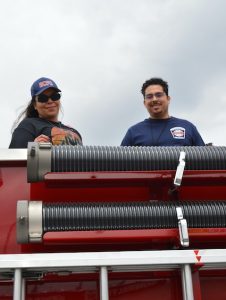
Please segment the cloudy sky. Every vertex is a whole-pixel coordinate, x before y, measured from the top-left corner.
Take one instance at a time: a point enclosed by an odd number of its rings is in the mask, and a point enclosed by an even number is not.
[[[170,114],[181,118],[188,119],[196,125],[205,142],[212,142],[216,145],[226,145],[226,16],[226,0],[220,0],[37,0],[0,0],[0,63],[1,103],[0,118],[1,122],[0,133],[0,148],[7,148],[11,138],[11,128],[17,116],[30,100],[30,85],[38,78],[44,76],[55,80],[63,93],[62,100],[64,113],[60,118],[65,124],[69,124],[81,132],[85,145],[119,145],[128,127],[146,118],[147,116],[140,91],[142,83],[153,76],[161,77],[168,81],[170,89],[169,93],[171,97]]]

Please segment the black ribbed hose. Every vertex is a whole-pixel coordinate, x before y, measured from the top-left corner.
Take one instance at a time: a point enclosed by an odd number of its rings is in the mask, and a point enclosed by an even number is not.
[[[43,224],[44,232],[55,231],[71,231],[94,230],[117,230],[140,229],[157,229],[178,228],[178,221],[176,211],[176,207],[181,207],[189,228],[209,228],[226,227],[226,201],[181,202],[177,202],[149,201],[151,202],[109,203],[53,203],[43,203]]]
[[[185,169],[190,170],[226,170],[226,147],[205,146],[193,147],[142,147],[98,146],[64,146],[52,146],[51,159],[51,172],[78,172],[101,171],[139,171],[162,170],[175,170],[177,167],[180,154],[181,151],[185,151],[186,155],[185,159],[186,163]]]

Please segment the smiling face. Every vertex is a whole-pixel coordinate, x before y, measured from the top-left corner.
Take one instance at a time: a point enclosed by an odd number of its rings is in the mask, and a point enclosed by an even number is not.
[[[169,118],[168,108],[170,101],[170,97],[166,95],[161,85],[150,85],[146,88],[145,92],[144,101],[144,105],[152,118],[155,119],[164,119]]]
[[[54,101],[50,98],[49,98],[47,102],[43,103],[39,102],[38,100],[38,96],[35,97],[34,107],[38,112],[39,117],[51,121],[58,121],[58,117],[60,106],[60,100]],[[56,93],[56,90],[52,88],[49,88],[41,93],[47,96],[51,96],[52,94]]]

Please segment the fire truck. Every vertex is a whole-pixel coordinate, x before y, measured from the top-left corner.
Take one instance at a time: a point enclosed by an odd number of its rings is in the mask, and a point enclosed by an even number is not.
[[[0,149],[0,300],[31,300],[67,300],[71,299],[82,300],[160,299],[169,300],[226,300],[226,147],[216,146],[186,147],[142,147],[98,146],[54,146],[48,143],[37,143],[31,142],[26,149]]]

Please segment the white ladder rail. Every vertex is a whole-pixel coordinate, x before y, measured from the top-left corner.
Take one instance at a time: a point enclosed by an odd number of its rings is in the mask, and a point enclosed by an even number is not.
[[[100,294],[101,300],[108,300],[108,268],[113,272],[128,272],[177,269],[181,269],[182,275],[183,300],[194,300],[193,292],[191,270],[191,266],[197,264],[201,264],[201,269],[226,269],[226,249],[208,249],[206,250],[175,250],[153,251],[134,251],[112,252],[73,253],[53,253],[31,254],[6,254],[0,255],[0,273],[14,271],[14,300],[25,300],[25,279],[22,278],[22,271],[37,272],[55,272],[65,270],[69,270],[75,273],[79,273],[84,272],[88,273],[95,272],[100,269]]]
[[[14,271],[14,283],[13,296],[13,300],[21,300],[22,298],[22,269],[18,268],[17,267]]]
[[[181,266],[181,274],[182,286],[183,296],[183,300],[194,300],[193,287],[192,281],[191,266],[188,264],[184,264],[186,265]]]
[[[107,300],[109,299],[109,295],[108,280],[108,272],[107,267],[104,266],[100,268],[100,300]]]

